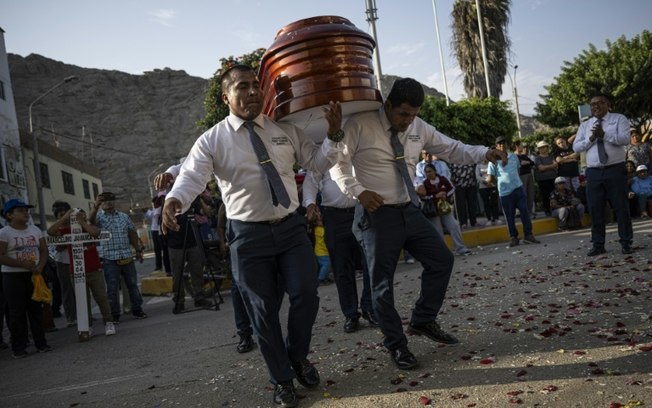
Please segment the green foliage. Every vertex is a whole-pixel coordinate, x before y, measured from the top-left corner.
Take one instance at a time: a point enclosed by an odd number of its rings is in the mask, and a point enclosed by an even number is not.
[[[565,61],[560,75],[555,78],[556,82],[546,87],[547,95],[542,95],[543,103],[536,103],[537,120],[554,127],[564,126],[578,123],[577,106],[588,102],[593,95],[600,93],[611,95],[612,111],[626,115],[637,128],[651,117],[652,107],[652,33],[645,31],[630,40],[622,36],[614,42],[606,41],[607,49],[599,51],[594,45],[589,44],[589,49],[582,52],[572,63]]]
[[[518,130],[515,116],[509,108],[508,103],[492,98],[465,100],[446,106],[445,100],[427,96],[421,108],[419,116],[424,120],[434,126],[442,133],[468,144],[493,145],[497,136],[504,136],[509,140],[513,140]]]
[[[210,80],[204,101],[204,105],[206,113],[205,117],[198,122],[198,126],[203,130],[207,130],[225,118],[229,113],[228,107],[222,102],[221,75],[226,69],[236,64],[243,64],[251,66],[254,70],[258,70],[260,65],[260,61],[265,51],[265,48],[259,48],[248,54],[245,54],[237,58],[232,56],[220,59],[220,68],[214,74]]]

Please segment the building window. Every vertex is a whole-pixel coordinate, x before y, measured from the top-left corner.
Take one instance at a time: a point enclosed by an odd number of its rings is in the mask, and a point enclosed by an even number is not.
[[[84,179],[82,179],[83,190],[84,198],[87,199],[91,199],[90,192],[90,188],[89,181]]]
[[[4,83],[3,81],[0,81],[0,99],[5,100],[6,100],[6,97]]]
[[[62,171],[62,178],[64,190],[65,193],[73,195],[75,194],[74,187],[73,177],[72,174],[68,173],[69,172]]]
[[[96,183],[92,183],[93,194],[93,198],[91,199],[95,200],[99,194],[99,189],[97,184]]]
[[[51,188],[51,186],[49,174],[49,170],[47,164],[41,162],[40,164],[40,168],[42,185],[44,188]]]

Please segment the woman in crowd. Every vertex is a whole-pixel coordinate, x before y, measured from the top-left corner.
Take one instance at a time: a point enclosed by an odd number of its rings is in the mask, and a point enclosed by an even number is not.
[[[550,195],[555,188],[554,181],[557,175],[558,164],[550,153],[550,147],[548,143],[544,141],[541,141],[536,144],[537,153],[534,159],[535,164],[534,169],[535,179],[538,185],[540,193],[540,197],[546,216],[551,216],[551,211],[549,199]]]

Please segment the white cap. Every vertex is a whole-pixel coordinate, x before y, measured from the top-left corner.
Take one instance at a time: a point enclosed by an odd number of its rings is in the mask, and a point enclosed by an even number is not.
[[[649,170],[648,169],[646,165],[640,165],[636,168],[636,172],[645,171]]]
[[[562,183],[566,183],[566,179],[567,178],[559,176],[561,177],[556,177],[554,182],[555,184]]]

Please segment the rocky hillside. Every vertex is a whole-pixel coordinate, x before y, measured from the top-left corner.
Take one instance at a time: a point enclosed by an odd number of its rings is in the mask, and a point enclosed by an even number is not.
[[[204,115],[203,100],[208,80],[190,76],[183,71],[164,69],[148,72],[143,75],[133,75],[121,72],[77,67],[32,54],[26,57],[9,54],[9,63],[17,113],[21,131],[28,130],[28,105],[62,79],[75,74],[79,79],[61,86],[32,108],[33,122],[41,140],[54,144],[58,141],[60,149],[93,163],[99,169],[106,189],[118,193],[124,200],[149,206],[148,176],[161,164],[163,169],[184,155],[201,132],[195,123]],[[86,137],[82,142],[82,126]]]
[[[33,120],[39,138],[95,165],[99,169],[106,190],[118,193],[125,202],[149,207],[149,194],[148,177],[156,172],[157,167],[164,169],[186,154],[201,132],[196,123],[204,116],[203,102],[208,83],[207,79],[190,76],[184,72],[166,68],[139,75],[133,75],[117,71],[84,68],[67,64],[34,54],[24,57],[10,53],[8,57],[17,113],[21,131],[28,132],[28,105],[54,85],[70,75],[77,75],[79,79],[61,86],[32,108]],[[396,77],[383,75],[383,88],[387,93]],[[427,94],[443,98],[443,94],[434,89],[423,86]],[[85,135],[82,139],[82,127]]]

